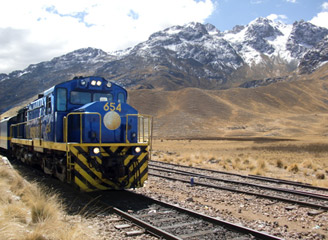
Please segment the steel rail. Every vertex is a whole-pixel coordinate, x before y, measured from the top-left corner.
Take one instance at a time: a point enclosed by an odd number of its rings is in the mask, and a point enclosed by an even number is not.
[[[222,171],[209,169],[196,167],[181,165],[172,163],[168,163],[164,162],[151,160],[149,164],[150,166],[154,164],[155,163],[165,165],[169,165],[177,167],[181,167],[186,168],[193,169],[215,173],[240,177],[242,178],[246,178],[251,179],[262,181],[273,182],[279,184],[284,184],[302,187],[311,189],[316,190],[324,191],[328,192],[328,188],[319,187],[311,185],[306,183],[293,181],[268,177],[251,175],[244,175],[236,173]]]
[[[181,240],[183,239],[179,237],[169,233],[144,221],[135,217],[128,213],[124,211],[119,209],[120,208],[113,207],[111,210],[115,213],[127,220],[132,222],[138,226],[143,228],[147,230],[150,233],[158,237],[161,237],[168,240]]]
[[[235,224],[222,220],[212,217],[181,207],[165,202],[157,200],[147,196],[143,195],[142,196],[142,197],[148,200],[156,203],[165,207],[171,208],[183,213],[202,219],[211,223],[217,225],[223,226],[229,229],[236,231],[240,233],[250,234],[256,237],[256,238],[270,240],[278,240],[282,239],[263,232],[257,231],[253,229],[245,227]],[[129,192],[136,195],[140,196],[141,195],[136,193],[129,191],[131,190],[126,190]]]
[[[167,170],[167,168],[160,166],[156,166],[157,168],[150,166],[149,169],[153,169],[153,170],[165,172],[170,173],[175,173],[187,176],[199,177],[200,178],[229,183],[241,185],[245,186],[256,187],[269,190],[287,193],[301,196],[310,197],[321,200],[327,200],[328,202],[328,195],[314,193],[303,191],[295,190],[284,188],[279,188],[267,186],[256,184],[251,183],[241,182],[234,180],[230,180],[213,177],[201,174],[186,171],[173,169],[171,170]]]
[[[220,226],[228,230],[234,231],[238,233],[244,234],[248,234],[253,236],[257,239],[270,240],[282,240],[281,238],[271,235],[267,233],[258,231],[250,228],[245,227],[212,217],[184,208],[165,202],[140,194],[134,192],[130,190],[126,190],[122,192],[124,192],[129,199],[139,200],[144,203],[146,202],[150,204],[151,203],[157,204],[165,208],[193,217],[212,224],[215,226]],[[177,236],[166,231],[160,227],[156,227],[149,223],[140,219],[144,215],[139,216],[135,216],[123,210],[118,206],[114,206],[106,201],[106,196],[100,195],[97,197],[87,194],[90,197],[106,207],[110,211],[120,216],[124,219],[131,222],[136,225],[144,229],[149,233],[153,235],[162,239],[175,240],[181,240],[186,237],[183,235],[179,235]],[[193,232],[198,233],[202,234],[203,233],[200,231]],[[193,233],[190,234],[186,234],[188,239],[188,235],[192,235]]]
[[[240,190],[232,188],[218,186],[210,184],[201,183],[197,182],[194,181],[193,185],[197,185],[209,188],[224,190],[250,195],[253,195],[259,197],[266,198],[272,200],[277,200],[281,201],[300,205],[316,209],[324,210],[328,210],[328,206],[325,206],[306,202],[294,200],[291,199],[274,196],[266,195],[252,192]],[[191,184],[190,183],[190,181],[161,175],[160,174],[148,173],[149,175],[157,177],[164,178],[169,180],[178,181]]]

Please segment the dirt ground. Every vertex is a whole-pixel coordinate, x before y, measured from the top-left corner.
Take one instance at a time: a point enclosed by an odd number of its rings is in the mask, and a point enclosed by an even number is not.
[[[267,139],[260,138],[256,139],[238,138],[240,139],[228,139],[222,140],[218,139],[208,140],[166,140],[162,139],[154,140],[152,159],[166,162],[177,163],[183,165],[194,166],[240,173],[241,174],[252,174],[303,182],[312,184],[316,186],[328,187],[328,139],[324,138],[312,139],[287,139],[289,140],[267,138]]]

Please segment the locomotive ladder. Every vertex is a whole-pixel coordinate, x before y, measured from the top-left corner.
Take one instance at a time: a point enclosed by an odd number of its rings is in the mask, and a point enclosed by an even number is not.
[[[70,183],[71,183],[72,179],[72,172],[74,169],[74,163],[72,163],[72,160],[70,152],[68,150],[66,151],[67,157],[67,182]]]

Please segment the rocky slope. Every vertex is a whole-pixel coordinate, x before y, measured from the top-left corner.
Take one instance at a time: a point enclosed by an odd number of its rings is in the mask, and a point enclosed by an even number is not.
[[[294,78],[288,76],[299,69],[299,73],[311,73],[327,61],[327,41],[328,29],[318,27],[302,20],[291,25],[274,22],[265,18],[259,18],[244,26],[237,26],[231,31],[221,32],[210,24],[191,23],[183,26],[174,26],[152,34],[147,41],[141,43],[132,48],[112,53],[107,53],[99,49],[86,48],[75,51],[48,61],[32,65],[21,71],[15,71],[9,74],[0,74],[0,112],[1,112],[57,83],[68,80],[77,75],[98,75],[119,83],[131,89],[153,89],[174,90],[192,87],[207,89],[227,89],[233,87],[255,87],[269,84],[279,81],[289,81]]]

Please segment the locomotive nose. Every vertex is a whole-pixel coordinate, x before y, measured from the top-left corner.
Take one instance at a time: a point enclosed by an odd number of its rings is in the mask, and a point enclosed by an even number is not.
[[[106,128],[110,130],[115,130],[120,127],[121,123],[121,119],[120,115],[117,112],[113,111],[109,111],[111,112],[107,112],[104,117],[103,122]]]

